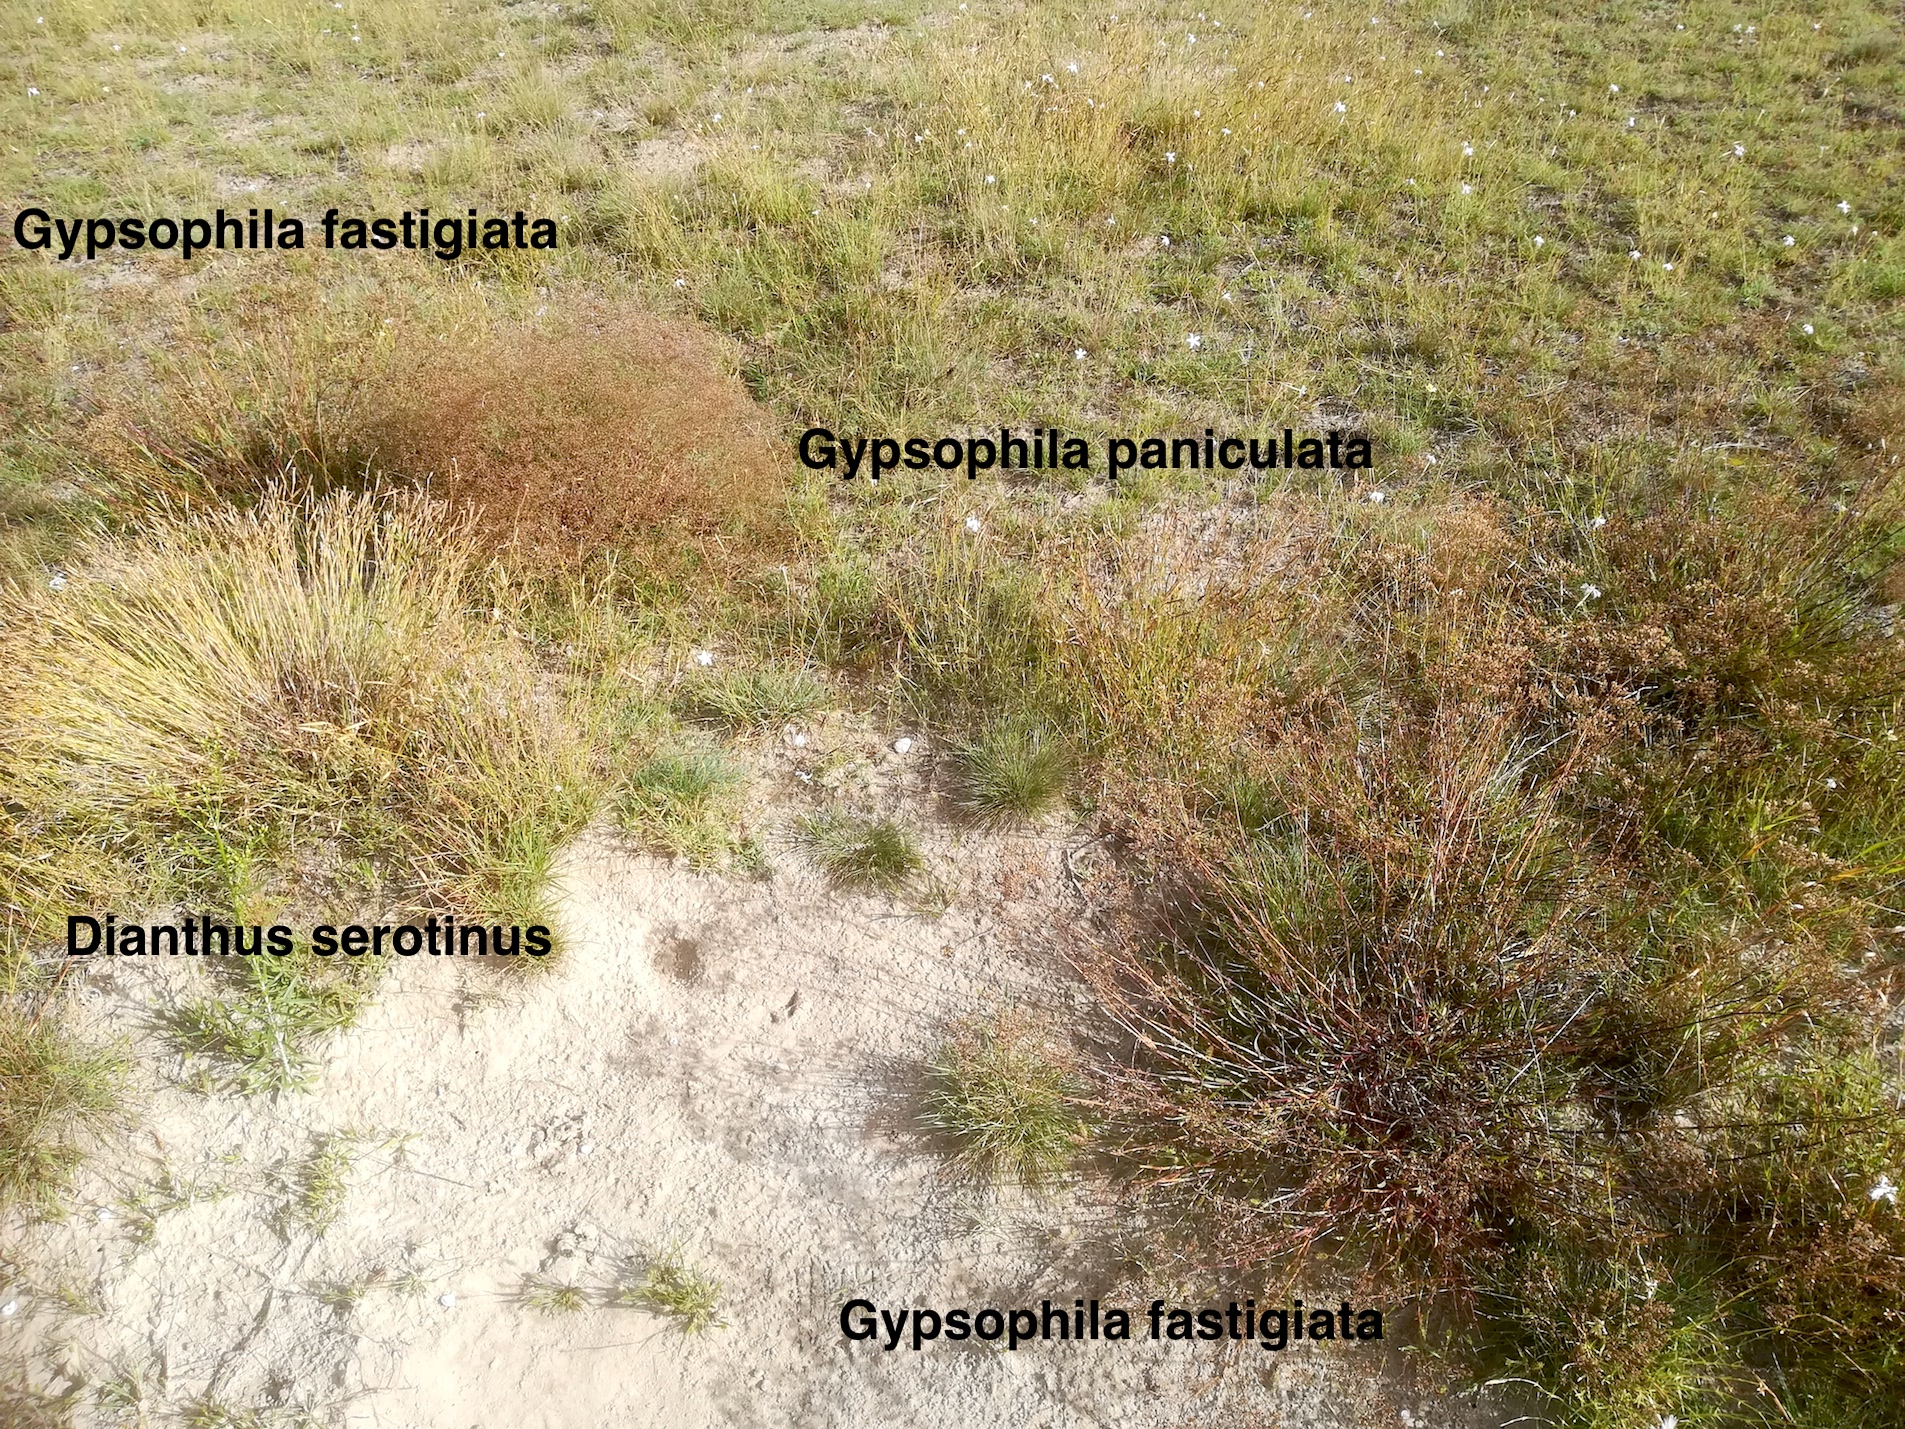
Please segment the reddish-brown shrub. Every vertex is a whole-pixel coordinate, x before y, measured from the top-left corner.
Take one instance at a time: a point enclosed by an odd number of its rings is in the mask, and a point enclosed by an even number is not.
[[[376,440],[382,466],[428,483],[437,495],[474,507],[480,527],[502,541],[545,555],[585,555],[607,547],[633,547],[669,568],[685,553],[718,560],[724,550],[759,550],[782,513],[789,459],[776,445],[770,419],[737,378],[723,371],[710,343],[685,325],[619,306],[600,306],[556,327],[501,333],[481,343],[446,343],[415,368],[417,377],[391,392]]]

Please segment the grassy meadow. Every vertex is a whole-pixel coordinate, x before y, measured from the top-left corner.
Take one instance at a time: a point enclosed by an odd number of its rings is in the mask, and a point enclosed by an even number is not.
[[[1102,1168],[1177,1232],[1158,1251],[1222,1284],[1279,1282],[1317,1256],[1411,1307],[1435,1374],[1522,1382],[1532,1422],[1586,1426],[1905,1425],[1905,1022],[1905,481],[1905,41],[1896,7],[1456,1],[1300,6],[820,1],[31,0],[0,13],[0,753],[0,1200],[49,1215],[76,1161],[132,1115],[112,1053],[66,1031],[56,949],[69,910],[190,908],[257,921],[440,910],[516,921],[540,910],[558,850],[595,818],[703,866],[755,871],[725,744],[829,705],[887,710],[945,743],[958,818],[1007,827],[1069,811],[1116,846],[1129,888],[1081,969],[1117,1038],[1006,1021],[960,1029],[932,1068],[925,1119],[979,1175]],[[811,423],[856,436],[1054,426],[1085,436],[1357,429],[1376,439],[1367,473],[942,476],[847,484],[799,469],[793,438]],[[12,214],[172,216],[269,205],[281,213],[520,210],[561,221],[554,253],[119,255],[65,264],[13,244]],[[237,979],[183,1013],[179,1041],[215,1069],[208,1095],[286,1091],[375,987],[301,959]],[[840,808],[797,831],[843,885],[902,890],[921,864],[907,829]],[[696,1273],[662,1266],[639,1293],[697,1329],[717,1313]]]

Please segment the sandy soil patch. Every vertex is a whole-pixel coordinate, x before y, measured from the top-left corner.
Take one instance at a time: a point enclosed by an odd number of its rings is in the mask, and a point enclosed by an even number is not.
[[[1081,835],[965,836],[940,826],[928,852],[959,884],[951,907],[931,915],[894,900],[840,894],[782,844],[767,878],[694,873],[593,836],[572,850],[562,876],[570,949],[545,975],[514,982],[427,957],[396,966],[372,1014],[331,1048],[317,1091],[271,1101],[196,1095],[154,1019],[204,974],[180,965],[88,964],[82,1001],[100,1028],[129,1029],[149,1099],[132,1153],[90,1177],[70,1221],[36,1231],[31,1263],[58,1267],[8,1290],[51,1385],[140,1380],[151,1423],[205,1401],[390,1429],[509,1429],[723,1425],[1363,1425],[1399,1423],[1403,1399],[1381,1351],[1265,1353],[1152,1345],[936,1346],[921,1354],[843,1342],[838,1310],[856,1294],[888,1306],[1010,1305],[1096,1294],[1130,1305],[1143,1293],[1122,1256],[1137,1233],[1091,1185],[997,1192],[962,1180],[916,1130],[920,1062],[953,1020],[1012,1001],[1075,1016],[1083,1004],[1063,965],[1063,939],[1079,932]],[[671,1252],[720,1279],[727,1327],[691,1337],[643,1310],[605,1304],[653,1256]],[[338,1216],[320,1235],[303,1217],[312,1152],[345,1132],[355,1137]],[[586,1306],[554,1314],[525,1302],[533,1284],[575,1287]],[[88,1407],[81,1425],[136,1422]]]

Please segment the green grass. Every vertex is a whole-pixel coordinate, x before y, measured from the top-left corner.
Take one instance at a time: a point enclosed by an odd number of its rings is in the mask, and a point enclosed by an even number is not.
[[[1006,1014],[987,1022],[961,1027],[942,1044],[927,1064],[929,1086],[922,1112],[923,1124],[952,1141],[961,1160],[979,1174],[1011,1177],[1034,1184],[1068,1168],[1086,1139],[1090,1125],[1081,1110],[1082,1087],[1066,1054],[1025,1017]]]
[[[911,833],[894,820],[867,818],[835,811],[804,817],[798,826],[801,845],[828,876],[846,888],[894,893],[924,868],[924,859]]]
[[[685,686],[680,703],[691,717],[717,723],[736,730],[757,731],[769,729],[813,712],[827,703],[829,696],[826,684],[813,672],[802,667],[772,666],[761,668],[735,670],[697,676]]]
[[[360,1131],[347,1130],[321,1136],[290,1182],[292,1195],[286,1209],[286,1220],[321,1238],[338,1222],[349,1193],[351,1174],[368,1151],[397,1149],[402,1139],[383,1138]]]
[[[32,1014],[10,1005],[0,1005],[0,1206],[28,1205],[49,1213],[91,1139],[110,1128],[119,1114],[124,1067],[118,1055],[76,1040],[55,1017]]]
[[[1558,1423],[1895,1424],[1900,1388],[1900,1226],[1862,1190],[1896,1168],[1897,1054],[1874,1020],[1901,976],[1904,666],[1875,613],[1905,597],[1897,455],[1905,436],[1896,17],[1865,0],[1757,15],[1711,0],[1674,9],[1463,3],[1247,8],[1190,24],[1167,6],[971,6],[729,0],[710,9],[624,0],[549,14],[482,0],[441,12],[374,0],[343,13],[273,0],[87,0],[0,19],[6,191],[64,212],[208,209],[243,176],[267,176],[280,209],[539,206],[569,217],[557,254],[450,265],[347,254],[132,260],[125,283],[14,252],[0,261],[0,626],[19,653],[0,678],[0,891],[10,962],[73,906],[268,903],[320,866],[364,869],[340,895],[536,911],[556,853],[612,790],[630,832],[694,856],[726,835],[721,790],[617,725],[661,683],[655,649],[748,649],[674,687],[682,714],[729,730],[767,730],[850,696],[937,730],[995,730],[965,759],[976,814],[1017,820],[1070,790],[1165,898],[1161,924],[1105,943],[1094,986],[1146,1055],[1117,1068],[1102,1144],[1148,1207],[1256,1275],[1328,1223],[1336,1252],[1405,1295],[1443,1291],[1449,1345],[1539,1379]],[[608,296],[711,330],[784,435],[816,422],[851,435],[1058,425],[1081,434],[1366,426],[1379,459],[1360,484],[1299,472],[1238,490],[1183,471],[1121,483],[814,482],[788,511],[789,549],[676,573],[522,568],[388,493],[296,510],[258,494],[291,461],[306,489],[356,489],[389,384],[428,382],[430,344],[488,344]],[[65,1043],[31,1064],[0,1144],[28,1187],[58,1182],[98,1082]],[[301,1028],[283,989],[239,989],[194,1035],[236,1077],[295,1079]],[[903,828],[823,814],[802,837],[842,883],[897,888],[919,868]],[[997,730],[1039,728],[1070,770]],[[193,496],[192,515],[154,515],[159,494]]]
[[[620,1293],[619,1302],[670,1319],[681,1333],[694,1335],[727,1326],[719,1312],[724,1292],[720,1281],[671,1252],[658,1257],[649,1263],[638,1281]]]
[[[1058,806],[1064,796],[1069,764],[1064,752],[1039,730],[1011,723],[994,727],[957,751],[959,789],[956,797],[961,808],[979,823],[1000,825],[1034,820]]]
[[[611,802],[621,827],[658,849],[685,858],[697,866],[710,866],[744,857],[743,845],[732,832],[733,809],[744,777],[739,766],[710,749],[664,749],[639,767]]]
[[[369,998],[368,975],[349,965],[341,970],[294,955],[283,958],[263,956],[241,960],[230,973],[219,967],[217,995],[185,1000],[170,1019],[173,1038],[187,1055],[208,1058],[234,1089],[248,1096],[307,1089],[315,1077],[314,1052],[323,1037],[351,1026]]]
[[[587,1307],[587,1298],[582,1290],[572,1285],[536,1277],[526,1283],[522,1296],[524,1304],[544,1315],[555,1317],[573,1314]]]

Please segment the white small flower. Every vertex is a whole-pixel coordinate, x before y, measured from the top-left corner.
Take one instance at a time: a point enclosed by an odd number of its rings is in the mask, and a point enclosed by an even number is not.
[[[35,87],[28,87],[27,92],[30,97],[37,97],[39,94],[39,90]]]
[[[1086,359],[1087,355],[1086,349],[1079,347],[1074,349],[1074,358],[1078,361],[1082,361]]]
[[[1670,1414],[1664,1416],[1657,1421],[1656,1429],[1678,1429],[1678,1417]]]
[[[1782,239],[1782,246],[1787,247],[1791,247],[1795,245],[1795,239],[1793,235],[1787,234]]]
[[[903,756],[909,753],[913,747],[914,741],[909,737],[903,736],[893,742],[892,748],[895,753]]]
[[[1069,73],[1074,74],[1079,73],[1079,66],[1075,61],[1067,64],[1066,68]]]
[[[1177,155],[1175,151],[1166,151],[1165,155],[1166,163],[1175,164],[1177,160]]]
[[[1809,336],[1814,335],[1815,329],[1813,324],[1809,323],[1803,323],[1802,328],[1802,333]]]
[[[1345,103],[1341,101],[1337,101],[1334,106],[1334,112],[1341,114],[1346,112],[1347,107]]]
[[[805,733],[795,732],[790,737],[790,743],[797,748],[804,748],[808,742],[808,738]]]
[[[1629,255],[1630,260],[1639,260],[1642,255],[1639,249],[1635,249],[1629,251]]]
[[[1897,1205],[1898,1187],[1887,1174],[1881,1173],[1877,1181],[1868,1192],[1868,1198],[1875,1203],[1882,1201],[1893,1205]]]
[[[1836,206],[1839,212],[1843,215],[1849,215],[1850,210],[1850,206],[1849,202],[1841,200]]]
[[[1368,495],[1368,500],[1371,504],[1380,505],[1386,501],[1386,493],[1379,489],[1371,491]]]
[[[1672,262],[1668,261],[1661,264],[1664,271],[1670,272],[1674,270],[1674,265]]]
[[[1197,43],[1197,36],[1194,34],[1187,34],[1186,44],[1193,44]]]
[[[975,515],[968,515],[964,521],[964,528],[968,534],[977,535],[981,530],[981,520]]]
[[[1582,600],[1589,601],[1600,599],[1603,593],[1600,588],[1592,584],[1584,584],[1581,588]]]
[[[1829,790],[1835,790],[1839,787],[1836,779],[1829,777],[1825,780],[1825,787]]]
[[[723,114],[719,112],[716,112],[711,115],[711,123],[720,123],[723,119]]]
[[[446,1292],[438,1298],[438,1304],[445,1308],[453,1308],[458,1304],[457,1296],[452,1292]]]
[[[1732,155],[1736,158],[1743,158],[1746,152],[1744,144],[1736,143],[1732,147]]]
[[[1620,93],[1620,86],[1614,83],[1610,83],[1608,88],[1610,93]]]
[[[1631,128],[1636,127],[1637,121],[1636,116],[1629,116],[1626,121],[1626,127]]]
[[[1461,194],[1468,195],[1472,193],[1472,186],[1467,183],[1463,183],[1460,187]]]
[[[1588,522],[1590,529],[1596,530],[1604,528],[1607,523],[1607,518],[1603,515],[1596,515]]]
[[[1041,81],[1046,84],[1056,84],[1054,76],[1048,72],[1041,75]]]
[[[715,661],[715,655],[712,650],[703,648],[694,651],[692,657],[697,665],[704,668],[711,667]]]
[[[688,285],[685,278],[678,277],[673,280],[673,285],[677,288],[684,288]]]
[[[1462,152],[1464,157],[1472,157],[1474,153],[1473,144],[1465,142],[1462,147]]]
[[[50,589],[56,592],[63,591],[67,585],[67,578],[64,573],[55,572],[48,581]]]
[[[1545,246],[1545,238],[1538,235],[1533,238],[1534,246],[1539,247]]]
[[[1186,336],[1186,340],[1187,346],[1194,350],[1201,347],[1204,338],[1199,334],[1193,333]]]
[[[985,176],[984,182],[988,185],[994,185],[997,181],[995,175],[989,174]]]

